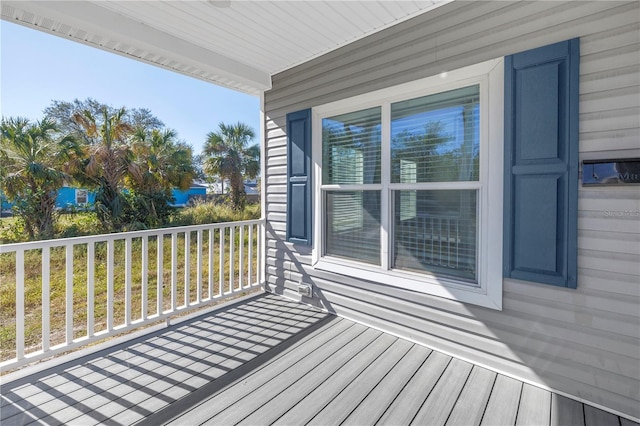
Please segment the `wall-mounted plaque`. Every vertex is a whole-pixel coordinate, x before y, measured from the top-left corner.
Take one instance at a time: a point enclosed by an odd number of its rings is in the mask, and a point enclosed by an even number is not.
[[[583,185],[615,185],[640,184],[640,159],[622,159],[620,160],[587,160],[583,161],[583,166],[582,181]]]

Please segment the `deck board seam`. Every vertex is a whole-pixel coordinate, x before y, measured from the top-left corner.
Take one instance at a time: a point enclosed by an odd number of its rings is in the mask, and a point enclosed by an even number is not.
[[[367,371],[382,357],[400,340],[396,338],[384,351],[379,354],[369,361],[367,366],[365,367],[348,382],[350,383],[346,383],[339,392],[335,393],[333,397],[327,401],[325,405],[316,410],[315,414],[306,424],[311,424],[315,418],[338,398],[340,397],[345,390],[355,382]],[[372,345],[375,342],[371,342]]]
[[[497,380],[500,375],[496,374],[493,380],[493,382],[491,386],[491,389],[487,398],[487,401],[484,407],[482,415],[481,415],[479,420],[478,425],[481,425],[484,419],[487,409],[489,405],[489,401],[490,401],[494,391]]]
[[[389,369],[383,376],[379,379],[377,384],[371,388],[356,406],[352,408],[350,412],[346,414],[340,424],[341,426],[357,409],[374,391],[384,381],[387,376],[392,373],[396,367],[409,353],[412,349],[416,347],[416,344],[410,341],[411,345],[408,349]]]
[[[319,361],[317,365],[311,368],[307,373],[308,374],[312,372],[317,368],[318,368],[328,359],[333,355],[345,347],[349,343],[345,341],[345,344],[336,348],[334,351],[326,355],[322,361]],[[271,383],[272,381],[286,373],[286,370],[279,373],[268,381],[252,390],[248,395],[257,391]],[[304,377],[299,377],[290,383],[279,392],[283,393],[286,391],[292,386],[293,386]],[[251,411],[253,412],[248,413],[241,419],[237,422],[239,423],[243,421],[247,418],[251,416],[256,410]],[[331,339],[335,339],[344,333],[352,329],[350,327],[344,330],[340,333]],[[363,328],[352,340],[356,338],[366,331],[366,328]],[[304,360],[300,359],[292,364],[289,368],[294,368],[294,366]],[[315,348],[309,355],[319,350],[321,348]],[[289,353],[292,353],[295,349],[293,347]]]
[[[389,403],[384,411],[380,415],[373,424],[378,425],[380,421],[385,415],[388,410],[391,407],[404,391],[404,389],[408,386],[424,365],[431,356],[433,355],[434,351],[431,351],[424,359],[421,364],[414,372],[410,377],[408,377],[404,385],[397,393],[394,397]],[[416,413],[417,415],[417,410]]]
[[[424,398],[422,402],[416,411],[412,419],[409,423],[414,424],[416,418],[422,409],[427,400],[440,381],[447,370],[450,366],[454,358],[452,357],[451,356],[447,362],[447,364],[440,374],[438,378],[434,383],[432,387]]]
[[[301,397],[277,418],[270,424],[275,425],[281,418],[285,416],[306,399],[318,388],[328,381],[327,380],[333,377],[354,359],[359,356],[373,343],[382,337],[384,333],[365,326],[362,333],[357,336],[359,337],[368,332],[375,333],[375,336],[371,336],[370,340],[363,345],[363,347],[357,350],[350,359],[345,360],[339,365],[335,365],[331,366],[331,371],[323,377],[321,382],[317,384],[314,388],[310,390]],[[295,382],[296,383],[303,379],[303,377],[299,377]],[[340,349],[348,348],[350,342]],[[282,395],[289,387],[281,391]],[[319,368],[320,364],[313,369]],[[321,409],[329,403],[327,402]],[[323,363],[328,360],[326,358]]]

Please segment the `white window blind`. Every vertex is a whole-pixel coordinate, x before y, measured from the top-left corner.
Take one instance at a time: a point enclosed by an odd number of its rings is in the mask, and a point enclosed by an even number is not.
[[[381,109],[377,107],[369,109],[323,119],[323,184],[369,184],[380,183],[381,125]]]
[[[326,191],[326,254],[365,262],[380,265],[380,191]]]

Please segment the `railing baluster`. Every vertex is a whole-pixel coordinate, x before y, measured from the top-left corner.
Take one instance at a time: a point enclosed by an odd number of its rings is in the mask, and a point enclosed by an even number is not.
[[[65,273],[66,279],[66,330],[66,344],[71,344],[73,341],[73,244],[69,243],[66,246],[66,269]]]
[[[142,257],[141,262],[141,317],[143,321],[147,319],[148,301],[148,236],[143,236],[141,239],[141,253]]]
[[[243,287],[244,282],[243,277],[244,279],[244,225],[240,225],[239,246],[239,264],[238,268],[239,276],[239,289],[242,290],[244,286]]]
[[[197,277],[196,281],[197,293],[196,300],[197,304],[201,303],[202,299],[201,295],[202,291],[202,233],[202,229],[197,232]]]
[[[250,288],[254,283],[252,278],[253,254],[253,231],[255,225],[251,224],[247,226],[249,231],[248,240],[248,274],[247,272],[248,280],[248,284]]]
[[[171,268],[172,272],[171,289],[171,306],[170,311],[173,312],[176,310],[177,288],[177,271],[178,267],[177,262],[178,257],[177,236],[177,231],[172,234],[172,255]]]
[[[209,300],[213,298],[214,274],[214,238],[215,234],[214,232],[214,228],[209,228],[209,236],[208,265],[209,269],[208,270],[208,298]]]
[[[127,327],[131,324],[131,312],[132,280],[132,238],[126,238],[125,241],[125,318],[124,322]]]
[[[222,226],[224,227],[220,227],[219,252],[219,288],[218,295],[221,296],[224,294],[224,275],[225,267],[224,269],[225,259],[225,241],[226,227]]]
[[[94,322],[95,314],[94,299],[95,295],[94,293],[95,283],[94,285],[95,277],[95,269],[94,265],[95,249],[94,242],[88,242],[87,245],[87,337],[93,337],[95,330],[95,320]]]
[[[50,270],[50,247],[43,247],[42,250],[42,316],[41,320],[42,324],[42,348],[43,352],[48,351],[50,346]]]
[[[163,289],[164,285],[163,281],[164,263],[164,252],[163,248],[164,244],[164,234],[157,235],[157,256],[156,275],[157,273],[156,282],[156,293],[156,313],[160,316],[163,312]]]
[[[24,250],[18,250],[16,253],[16,358],[18,361],[24,358],[25,332],[25,308],[24,303],[25,293],[24,284],[25,286],[24,261]]]
[[[257,279],[259,285],[263,284],[263,281],[266,276],[265,274],[266,264],[263,253],[263,246],[266,241],[266,233],[265,227],[262,221],[257,228],[259,235],[258,234],[257,253],[257,262],[258,270],[256,275]]]
[[[107,242],[107,329],[110,333],[113,329],[114,303],[114,240],[110,238]]]
[[[229,287],[231,293],[235,290],[234,280],[235,276],[234,272],[235,266],[235,226],[231,225],[229,229],[230,229],[230,233],[229,242],[230,246],[229,251]]]
[[[190,232],[186,230],[184,237],[184,241],[185,245],[184,250],[184,264],[185,262],[184,271],[184,307],[188,307],[190,304]]]

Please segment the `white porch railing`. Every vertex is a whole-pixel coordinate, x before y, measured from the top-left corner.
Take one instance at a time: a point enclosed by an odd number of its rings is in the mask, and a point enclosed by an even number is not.
[[[263,280],[263,252],[264,220],[232,222],[12,244],[0,245],[0,333],[2,355],[0,371],[4,371],[164,319],[181,312],[229,298],[260,286]]]

